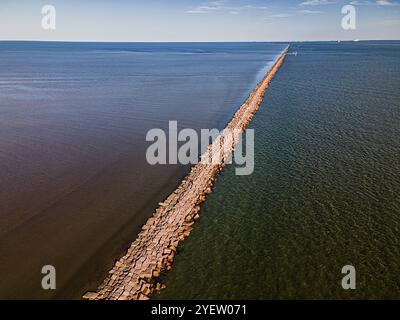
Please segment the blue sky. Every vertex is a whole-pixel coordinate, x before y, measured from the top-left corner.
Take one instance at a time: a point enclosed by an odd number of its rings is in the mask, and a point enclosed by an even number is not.
[[[357,1],[327,0],[224,0],[206,1],[180,0],[60,0],[0,0],[0,40],[64,40],[87,41],[267,41],[380,39],[400,39],[400,0],[361,0]],[[54,5],[56,9],[56,30],[49,31],[41,29],[41,7],[46,4]],[[343,5],[352,3],[356,8],[357,28],[353,30],[342,30],[341,23]]]

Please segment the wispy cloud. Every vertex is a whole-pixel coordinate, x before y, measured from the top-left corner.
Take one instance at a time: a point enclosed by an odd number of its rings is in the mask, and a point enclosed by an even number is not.
[[[214,2],[210,2],[204,5],[198,6],[186,11],[186,13],[193,14],[205,14],[210,13],[224,9],[223,8],[223,1],[212,1]]]
[[[335,3],[335,1],[329,0],[306,0],[299,4],[301,6],[313,6],[324,5],[331,4]]]
[[[267,6],[263,6],[253,5],[245,5],[239,8],[245,9],[249,9],[262,10],[266,10],[271,9]]]
[[[199,6],[197,6],[185,12],[187,13],[194,14],[205,14],[220,11],[226,12],[230,14],[239,14],[243,11],[248,10],[256,10],[260,11],[260,10],[264,11],[269,9],[269,6],[251,5],[252,4],[247,5],[237,6],[227,5],[229,4],[228,0],[223,0],[219,1],[215,1],[209,2]]]
[[[396,6],[400,6],[400,3],[388,0],[378,0],[374,1],[364,0],[357,0],[355,1],[351,1],[350,4],[355,5],[361,5],[380,6],[387,6],[391,7]]]
[[[293,14],[287,13],[280,13],[278,14],[274,14],[270,15],[270,17],[275,18],[285,18],[293,16]]]
[[[385,6],[400,6],[400,3],[387,0],[379,0],[375,2],[378,4],[376,5]]]
[[[226,9],[232,14],[239,14],[243,12],[244,11],[252,11],[250,10],[257,11],[265,11],[271,9],[267,6],[251,5],[244,5],[242,6],[237,6],[231,7],[233,6],[227,6]]]
[[[305,14],[319,14],[324,13],[323,11],[315,10],[299,10],[298,13]]]

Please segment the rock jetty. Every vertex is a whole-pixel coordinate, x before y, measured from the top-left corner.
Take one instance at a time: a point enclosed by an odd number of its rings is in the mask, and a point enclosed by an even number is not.
[[[208,148],[201,158],[198,164],[194,165],[189,173],[176,190],[163,201],[144,225],[136,240],[132,243],[126,254],[117,261],[107,277],[95,292],[87,292],[82,299],[95,300],[103,299],[120,300],[144,300],[149,299],[152,293],[161,289],[163,285],[159,280],[161,272],[171,269],[178,246],[189,236],[195,222],[199,218],[200,206],[210,192],[217,175],[228,161],[240,137],[259,108],[265,93],[271,81],[281,65],[287,53],[288,47],[278,59],[262,80],[235,114],[226,127]],[[217,155],[221,158],[219,162],[208,161]]]

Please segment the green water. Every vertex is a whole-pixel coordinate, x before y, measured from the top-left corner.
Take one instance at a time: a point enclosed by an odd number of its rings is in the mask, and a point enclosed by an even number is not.
[[[202,208],[201,218],[180,250],[172,269],[165,278],[167,288],[153,298],[160,299],[254,299],[299,298],[400,298],[400,95],[400,42],[369,42],[347,43],[296,43],[291,49],[298,52],[297,56],[289,55],[271,85],[260,109],[250,127],[255,129],[255,172],[249,176],[236,176],[234,166],[228,166],[218,178],[213,191]],[[341,287],[342,267],[349,264],[356,267],[356,290],[345,290]]]

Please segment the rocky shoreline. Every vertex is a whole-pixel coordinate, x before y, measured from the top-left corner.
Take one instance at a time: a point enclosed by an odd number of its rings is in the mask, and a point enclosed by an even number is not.
[[[288,47],[278,59],[262,80],[235,114],[226,127],[208,148],[206,152],[201,156],[201,161],[192,167],[190,172],[175,191],[163,202],[159,206],[143,227],[137,238],[132,244],[125,255],[117,261],[107,277],[96,292],[87,292],[82,299],[95,300],[103,299],[120,300],[142,300],[149,299],[151,294],[164,286],[159,280],[161,272],[171,269],[177,248],[189,235],[195,222],[199,218],[200,206],[210,192],[218,172],[222,170],[233,151],[240,138],[240,134],[244,131],[258,110],[268,86],[281,65],[288,51]],[[217,163],[210,162],[209,158],[214,159],[216,152],[222,160]]]

